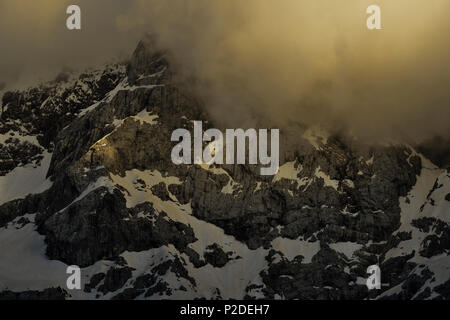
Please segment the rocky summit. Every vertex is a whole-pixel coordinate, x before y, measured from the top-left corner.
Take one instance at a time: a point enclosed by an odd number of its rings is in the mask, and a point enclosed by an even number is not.
[[[275,176],[261,176],[256,165],[174,165],[171,160],[171,133],[179,127],[192,131],[194,120],[214,128],[214,120],[208,114],[208,108],[189,90],[178,82],[165,54],[142,40],[128,62],[79,73],[63,73],[53,81],[25,90],[3,93],[0,125],[0,299],[367,299],[450,299],[450,169],[436,165],[414,147],[400,142],[364,145],[353,139],[328,134],[322,128],[297,126],[294,131],[280,129],[280,168]],[[381,270],[381,290],[370,290],[366,287],[367,267],[377,264]],[[81,290],[67,288],[67,267],[72,265],[81,267]]]

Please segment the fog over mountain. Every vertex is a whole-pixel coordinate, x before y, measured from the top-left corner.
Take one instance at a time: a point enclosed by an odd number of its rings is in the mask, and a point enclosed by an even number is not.
[[[253,125],[255,118],[268,120],[272,123],[282,123],[293,120],[309,124],[318,123],[336,131],[343,127],[368,138],[386,137],[419,141],[438,135],[449,136],[450,124],[442,114],[449,111],[450,93],[447,88],[450,78],[449,48],[448,35],[450,23],[446,17],[450,4],[447,0],[377,1],[382,11],[382,31],[369,31],[365,25],[367,15],[364,10],[374,1],[354,1],[338,2],[330,0],[308,1],[287,0],[280,3],[261,1],[183,1],[179,0],[119,1],[77,1],[82,9],[82,30],[74,32],[65,29],[65,9],[70,1],[45,0],[24,5],[12,0],[4,0],[0,5],[0,41],[5,44],[0,63],[1,80],[11,85],[55,73],[63,67],[76,67],[95,64],[106,59],[128,56],[133,45],[147,32],[156,35],[160,47],[169,51],[174,64],[182,76],[196,79],[195,85],[216,119],[220,119],[226,126]]]
[[[322,300],[389,299],[450,300],[450,206],[449,89],[448,0],[422,1],[414,0],[380,1],[382,30],[369,31],[366,27],[368,1],[295,0],[271,1],[204,0],[78,1],[82,15],[82,31],[68,31],[65,25],[67,1],[48,0],[32,2],[0,1],[0,97],[0,299],[277,299]],[[279,168],[273,175],[262,175],[258,164],[177,163],[172,153],[178,142],[170,139],[176,130],[199,137],[198,120],[204,128],[279,128]],[[380,289],[367,287],[368,268],[376,264],[381,272]],[[79,289],[68,285],[68,266],[80,266]],[[194,142],[194,159],[199,148],[202,143]],[[244,155],[246,146],[236,148]],[[264,166],[260,152],[258,162]]]

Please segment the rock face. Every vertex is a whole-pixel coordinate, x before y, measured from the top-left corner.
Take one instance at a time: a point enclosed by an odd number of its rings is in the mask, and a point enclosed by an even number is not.
[[[192,129],[194,119],[215,127],[205,108],[187,89],[177,84],[164,53],[154,50],[151,41],[142,41],[127,65],[113,65],[76,76],[61,76],[54,82],[22,92],[9,92],[4,95],[0,127],[0,185],[9,196],[0,197],[0,237],[8,251],[0,250],[0,270],[7,270],[8,263],[20,264],[28,287],[42,293],[27,293],[17,281],[20,273],[0,275],[0,296],[8,299],[33,298],[133,299],[138,298],[285,299],[448,299],[448,283],[450,276],[450,173],[435,166],[412,148],[403,144],[362,145],[348,138],[327,135],[317,128],[296,128],[294,136],[281,136],[281,166],[276,176],[261,176],[256,165],[174,165],[171,160],[171,133],[178,128]],[[82,266],[83,290],[62,295],[50,288],[56,284],[65,289],[65,264]],[[381,290],[369,291],[365,284],[367,266],[380,265],[383,285]],[[26,262],[52,271],[44,282],[35,283]],[[14,193],[8,189],[16,181],[23,183],[40,178],[43,183],[34,189],[23,188]],[[31,237],[39,239],[39,249],[47,256],[30,254]],[[17,256],[9,243],[20,243],[24,254]]]

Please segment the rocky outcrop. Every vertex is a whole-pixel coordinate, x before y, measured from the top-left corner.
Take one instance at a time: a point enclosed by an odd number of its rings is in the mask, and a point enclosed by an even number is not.
[[[167,219],[164,213],[157,214],[150,203],[144,203],[131,209],[126,209],[124,196],[116,189],[112,195],[105,188],[99,188],[63,211],[51,216],[41,227],[41,232],[46,233],[47,254],[50,258],[81,266],[87,266],[100,259],[115,256],[126,250],[131,251],[138,251],[172,244],[182,252],[188,244],[196,240],[192,230],[189,226]]]

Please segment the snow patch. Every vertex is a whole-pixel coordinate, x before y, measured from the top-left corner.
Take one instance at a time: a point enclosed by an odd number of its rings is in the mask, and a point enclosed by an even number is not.
[[[337,191],[338,190],[339,182],[338,180],[334,180],[332,179],[326,174],[322,171],[321,170],[320,166],[316,168],[315,172],[315,176],[318,178],[322,178],[324,182],[324,186],[333,188],[334,189]]]
[[[48,179],[46,177],[49,167],[52,155],[52,153],[44,152],[40,165],[36,167],[32,164],[28,164],[22,167],[17,167],[6,175],[0,177],[0,205],[7,202],[17,199],[24,199],[27,195],[41,193],[48,189],[52,186],[52,182]]]
[[[297,256],[302,255],[304,258],[303,263],[311,263],[312,257],[317,254],[320,249],[320,241],[310,242],[298,239],[294,240],[286,238],[278,237],[272,241],[271,245],[273,249],[282,252],[287,259],[292,260]]]
[[[144,110],[140,112],[135,116],[130,117],[137,120],[142,124],[145,123],[151,124],[149,125],[154,125],[158,123],[156,120],[160,117],[159,116],[145,110]]]
[[[350,242],[339,242],[335,243],[332,243],[328,246],[332,249],[337,252],[344,254],[348,259],[352,258],[354,253],[362,248],[362,245],[356,243]]]

